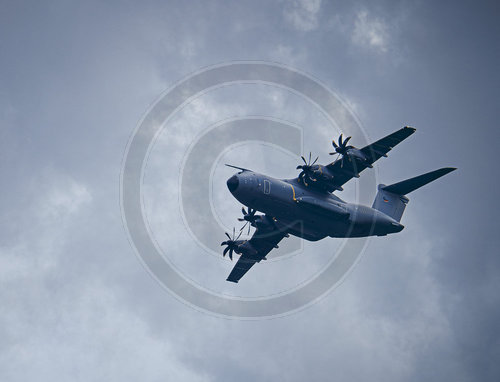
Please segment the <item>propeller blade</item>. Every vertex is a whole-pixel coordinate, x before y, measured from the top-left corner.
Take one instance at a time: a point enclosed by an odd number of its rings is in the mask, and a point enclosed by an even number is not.
[[[223,257],[225,257],[230,248],[229,246],[225,248],[223,252]]]
[[[312,154],[310,151],[309,156],[309,160],[308,164],[312,163],[311,162],[311,158]]]
[[[313,165],[316,163],[319,158],[319,155],[314,161],[312,164]]]
[[[339,137],[338,142],[340,147],[341,145],[342,147],[342,141],[343,135],[342,133]]]
[[[243,206],[241,210],[244,216],[245,214],[246,216],[246,211],[244,207]]]
[[[248,221],[240,228],[240,232],[241,231],[245,228],[248,223]],[[237,219],[241,221],[245,219]]]
[[[242,233],[243,232],[240,232],[236,239],[237,241],[239,239]]]
[[[232,262],[233,258],[233,249],[231,248],[229,252],[229,257],[231,260]]]
[[[350,135],[349,138],[348,136],[344,142],[343,141],[343,145],[345,148],[348,142],[352,137]]]
[[[334,140],[332,140],[332,144],[335,149],[339,147]]]
[[[225,232],[225,235],[229,238],[227,239],[231,240],[231,238],[227,232]]]
[[[301,156],[302,160],[304,161],[305,165],[307,165],[307,162],[305,158],[303,157],[305,156]]]

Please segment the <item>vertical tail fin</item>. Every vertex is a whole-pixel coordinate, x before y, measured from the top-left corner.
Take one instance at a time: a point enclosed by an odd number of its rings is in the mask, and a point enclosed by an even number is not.
[[[442,168],[437,170],[387,186],[382,184],[378,186],[378,191],[372,207],[384,213],[399,222],[409,200],[405,195],[457,169],[455,168]]]
[[[403,213],[409,200],[406,196],[393,193],[389,192],[385,190],[385,185],[382,184],[378,186],[378,192],[374,201],[372,208],[376,209],[380,211],[389,216],[398,222],[400,222]]]

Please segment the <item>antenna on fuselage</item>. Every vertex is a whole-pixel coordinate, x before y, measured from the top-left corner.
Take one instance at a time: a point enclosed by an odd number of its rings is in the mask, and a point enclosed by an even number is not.
[[[238,169],[242,171],[250,171],[251,173],[251,170],[244,168],[228,164],[224,164],[227,166],[233,168]]]

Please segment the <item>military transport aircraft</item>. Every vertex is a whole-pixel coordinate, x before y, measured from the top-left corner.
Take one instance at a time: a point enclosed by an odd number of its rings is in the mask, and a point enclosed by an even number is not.
[[[318,157],[311,163],[311,153],[308,161],[302,156],[303,163],[296,168],[302,171],[296,179],[277,179],[236,166],[226,165],[241,170],[227,180],[227,186],[234,197],[249,209],[242,208],[243,217],[237,220],[246,222],[237,236],[234,228],[232,237],[226,232],[227,240],[220,244],[226,247],[223,252],[223,257],[228,253],[231,261],[234,253],[241,255],[226,281],[237,283],[254,264],[266,259],[266,255],[284,238],[293,235],[311,241],[317,241],[327,237],[351,237],[380,236],[399,232],[405,227],[399,222],[409,200],[405,195],[452,171],[457,168],[443,168],[387,186],[382,184],[378,186],[378,192],[371,207],[348,203],[333,195],[333,191],[343,191],[341,186],[367,168],[372,168],[372,164],[381,157],[385,157],[392,148],[415,132],[413,127],[405,127],[361,149],[348,145],[349,137],[344,140],[341,133],[338,142],[332,141],[334,151],[330,155],[338,155],[336,160],[326,165],[316,164]],[[257,228],[254,234],[249,240],[239,240],[246,224],[250,233],[250,227]],[[256,211],[262,211],[264,215],[257,215]]]

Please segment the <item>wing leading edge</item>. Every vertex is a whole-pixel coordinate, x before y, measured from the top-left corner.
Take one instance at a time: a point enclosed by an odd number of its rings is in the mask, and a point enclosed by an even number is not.
[[[362,160],[358,158],[352,158],[352,160],[342,162],[339,160],[333,162],[326,166],[331,174],[333,175],[333,184],[336,189],[341,189],[341,186],[354,177],[359,177],[359,173],[365,169],[371,167],[373,163],[382,157],[386,157],[388,152],[394,147],[414,133],[417,129],[406,126],[399,130],[359,150],[366,159]]]
[[[274,248],[276,248],[278,244],[283,238],[287,236],[287,233],[277,228],[272,219],[265,215],[264,217],[265,224],[259,225],[251,239],[243,243],[240,247],[241,255],[228,277],[227,281],[237,283],[250,269],[254,264],[259,262],[264,259],[269,252]]]

